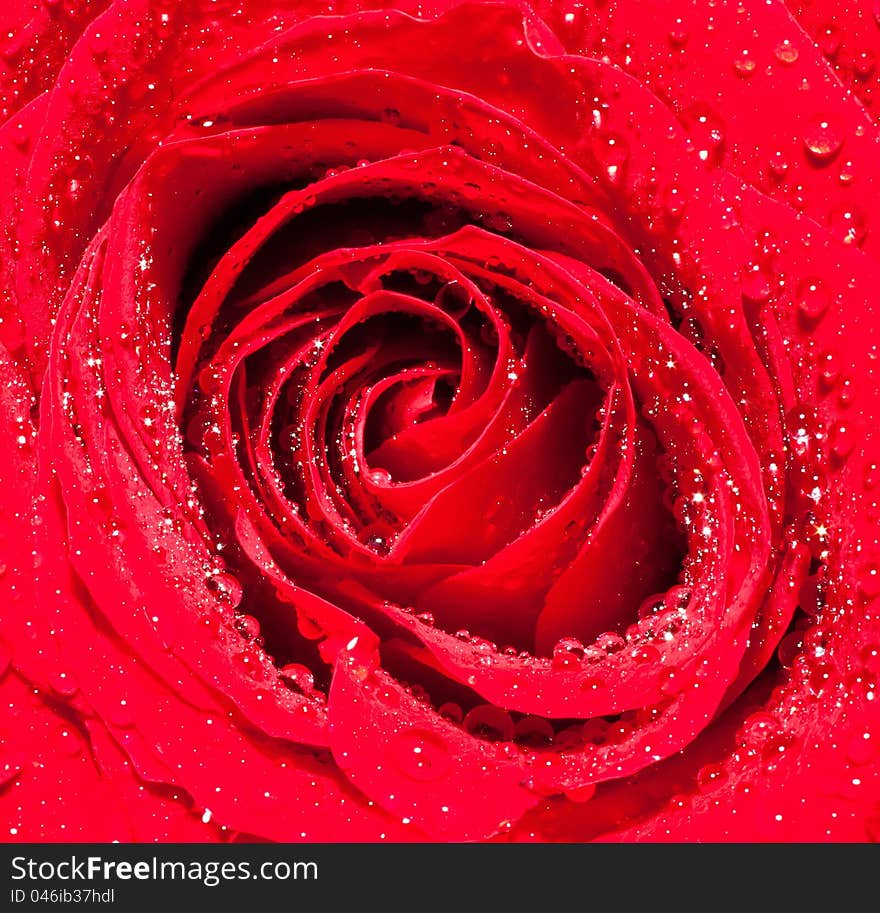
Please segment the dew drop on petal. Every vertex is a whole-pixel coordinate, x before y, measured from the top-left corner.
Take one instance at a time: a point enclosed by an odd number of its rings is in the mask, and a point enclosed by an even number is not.
[[[776,151],[771,156],[768,165],[771,177],[777,181],[782,181],[790,166],[784,154],[780,151]]]
[[[255,640],[260,634],[260,622],[254,617],[247,614],[242,614],[235,617],[235,627],[247,640]]]
[[[483,704],[475,707],[466,714],[463,721],[464,728],[470,734],[476,737],[493,741],[512,741],[514,734],[514,723],[509,713],[501,708],[488,704]]]
[[[734,61],[734,68],[738,75],[744,78],[748,78],[752,76],[756,69],[757,65],[753,58],[744,53]]]
[[[853,62],[853,69],[856,76],[862,80],[867,80],[874,72],[876,65],[876,59],[874,54],[868,50],[863,50],[855,55]]]
[[[821,279],[815,278],[810,278],[805,280],[798,286],[797,305],[800,315],[810,320],[817,320],[823,316],[830,306],[831,298],[829,291]]]
[[[571,637],[565,637],[555,644],[553,650],[553,658],[552,663],[554,668],[558,670],[578,666],[583,658],[584,654],[584,646],[578,639]]]
[[[842,147],[844,138],[841,132],[828,121],[823,120],[816,123],[808,129],[804,136],[804,144],[809,155],[816,164],[824,164],[832,160],[839,152]]]
[[[867,233],[867,219],[861,210],[855,205],[850,203],[837,208],[832,211],[829,217],[829,227],[831,232],[837,239],[849,244],[859,246],[865,238]]]
[[[233,608],[239,605],[243,596],[243,589],[237,578],[227,572],[219,572],[208,577],[206,584],[211,591],[216,594],[218,601]]]
[[[284,665],[280,668],[279,673],[283,679],[303,694],[311,694],[314,690],[314,678],[312,672],[306,667],[300,664],[294,663]]]
[[[792,45],[790,40],[786,39],[777,45],[774,51],[775,57],[781,62],[787,64],[792,64],[797,61],[799,54],[797,48]]]

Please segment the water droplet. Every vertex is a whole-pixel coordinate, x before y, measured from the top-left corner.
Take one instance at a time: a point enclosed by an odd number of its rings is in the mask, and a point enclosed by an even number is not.
[[[867,233],[867,219],[859,208],[850,203],[834,209],[829,216],[829,227],[833,235],[845,243],[859,246],[863,241]]]
[[[781,62],[787,64],[792,64],[797,61],[799,54],[798,50],[791,44],[790,40],[786,39],[776,46],[774,53],[777,59]]]
[[[606,741],[610,723],[605,719],[600,717],[588,720],[581,726],[579,736],[584,743],[597,745],[602,744]]]
[[[782,638],[777,649],[777,654],[781,665],[785,668],[791,668],[793,662],[796,656],[802,651],[803,645],[801,632],[793,631]]]
[[[280,668],[279,673],[286,682],[294,687],[303,694],[311,694],[314,690],[314,677],[310,670],[306,667],[300,664],[294,663],[289,663]]]
[[[579,666],[584,657],[584,646],[578,639],[571,637],[564,637],[554,645],[552,664],[554,669],[560,670]]]
[[[845,186],[851,184],[855,177],[855,170],[854,163],[850,160],[848,160],[841,165],[841,169],[838,175],[838,181]]]
[[[611,183],[615,185],[620,184],[624,178],[625,170],[629,157],[629,149],[627,143],[622,137],[615,134],[605,135],[597,146],[597,156]]]
[[[776,151],[771,156],[768,166],[771,176],[777,181],[782,181],[790,166],[784,154],[780,151]]]
[[[798,288],[797,299],[797,308],[804,319],[814,321],[819,320],[827,311],[831,302],[831,295],[822,280],[817,278],[803,280]]]
[[[804,135],[804,144],[809,155],[818,164],[825,164],[833,159],[839,152],[842,147],[844,139],[840,131],[828,121],[822,120],[813,125]]]
[[[649,644],[645,644],[635,649],[632,653],[632,657],[635,662],[642,665],[646,665],[658,662],[661,657],[660,651],[655,647]]]
[[[811,673],[809,679],[809,685],[814,694],[819,695],[826,689],[829,684],[834,681],[834,668],[824,663],[815,667]]]
[[[435,305],[455,318],[459,318],[467,312],[471,305],[471,296],[462,284],[457,281],[449,281],[437,291],[434,300]]]
[[[841,44],[841,38],[838,29],[832,24],[828,24],[821,31],[817,40],[823,55],[829,58],[835,57],[839,51]]]
[[[669,40],[672,45],[677,48],[682,48],[686,45],[688,38],[688,33],[681,19],[677,19],[669,33]]]
[[[742,282],[742,294],[744,301],[752,305],[758,306],[764,303],[769,299],[771,292],[770,280],[763,270],[758,265],[752,265],[746,270]]]
[[[254,640],[259,637],[261,628],[258,620],[253,616],[246,614],[242,614],[235,617],[235,627],[243,637],[249,640]]]
[[[64,671],[60,671],[52,675],[49,683],[53,690],[62,697],[71,697],[77,692],[78,686],[72,675]]]
[[[806,578],[799,591],[798,600],[798,604],[802,611],[811,616],[817,615],[821,609],[822,605],[820,582],[819,578],[814,575]]]
[[[69,757],[74,757],[79,755],[82,751],[84,747],[84,743],[79,733],[73,725],[69,724],[64,724],[58,727],[56,734],[56,742],[61,753]]]
[[[465,715],[463,723],[465,730],[470,734],[476,737],[492,741],[512,741],[514,733],[514,724],[509,712],[488,703],[473,708]]]
[[[671,666],[667,666],[660,670],[658,686],[661,693],[669,695],[677,694],[682,691],[685,685],[681,671]]]
[[[234,608],[240,604],[243,596],[243,589],[238,579],[228,572],[220,572],[207,577],[206,585],[216,596],[219,602],[226,606]]]
[[[856,54],[853,63],[853,70],[857,77],[862,80],[866,80],[873,74],[876,64],[876,59],[873,53],[868,50],[864,50]]]
[[[829,391],[836,385],[840,375],[840,365],[838,357],[832,353],[825,353],[820,359],[818,368],[819,372],[819,380],[822,387],[825,391]]]
[[[727,772],[723,765],[719,763],[709,763],[700,768],[697,774],[697,781],[702,788],[710,787],[713,785],[720,784],[727,780],[728,776]]]
[[[464,715],[461,707],[456,703],[452,702],[448,702],[443,704],[438,708],[438,712],[441,717],[456,723],[461,723]]]
[[[257,680],[261,680],[267,678],[267,673],[262,661],[262,657],[258,649],[248,649],[235,654],[233,658],[236,665],[241,672],[249,677]]]
[[[754,59],[748,56],[748,52],[744,52],[743,55],[737,58],[734,63],[734,68],[738,75],[744,78],[748,78],[752,76],[756,69],[757,65]]]
[[[606,632],[599,635],[594,642],[596,648],[608,654],[619,652],[626,644],[625,640],[619,635],[613,632]]]
[[[763,746],[767,740],[777,729],[777,723],[773,716],[763,711],[758,711],[745,719],[740,729],[740,738],[745,747],[753,749]]]
[[[425,782],[436,781],[446,776],[452,766],[449,750],[446,744],[437,734],[421,729],[412,729],[398,733],[392,737],[389,749],[395,767],[404,775],[414,780]]]
[[[670,221],[675,222],[679,221],[682,217],[686,208],[686,199],[684,194],[680,192],[679,188],[673,185],[665,188],[658,198],[658,204],[661,212],[665,214]]]
[[[554,730],[549,721],[541,717],[529,715],[518,721],[515,727],[514,738],[520,744],[534,749],[549,747],[554,741]]]
[[[718,165],[723,158],[724,154],[726,128],[724,122],[716,112],[703,103],[698,102],[692,105],[682,113],[681,119],[687,130],[701,160],[712,165]]]
[[[846,459],[855,447],[856,439],[855,431],[849,423],[843,422],[838,422],[832,427],[830,437],[832,454],[836,459],[841,461]]]
[[[645,619],[654,616],[665,608],[665,593],[650,595],[641,603],[637,611],[637,615],[639,619]]]
[[[199,387],[206,396],[210,397],[220,392],[222,385],[222,377],[217,368],[212,365],[208,365],[200,370],[197,377],[197,382]]]
[[[378,486],[386,486],[392,482],[392,474],[386,469],[380,467],[367,470],[364,477],[372,484]]]

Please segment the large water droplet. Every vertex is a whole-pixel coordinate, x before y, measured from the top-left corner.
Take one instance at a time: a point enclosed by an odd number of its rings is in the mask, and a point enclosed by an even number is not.
[[[247,676],[256,680],[262,680],[266,678],[266,670],[262,662],[262,658],[258,650],[252,649],[247,649],[238,653],[233,657],[235,664],[242,673]]]
[[[463,724],[466,731],[476,737],[493,741],[512,741],[514,734],[514,724],[509,712],[493,705],[484,704],[479,705],[468,712],[464,718]]]
[[[386,486],[391,483],[392,479],[391,473],[387,469],[381,468],[368,469],[364,475],[367,481],[376,486]]]
[[[243,594],[243,590],[237,578],[226,572],[220,572],[209,577],[206,581],[206,585],[216,596],[219,602],[226,606],[234,608],[240,604]]]
[[[293,686],[303,694],[311,694],[314,690],[314,677],[310,670],[306,667],[300,664],[294,663],[289,663],[280,668],[279,673],[284,680],[289,684]]]
[[[235,617],[235,627],[243,637],[249,640],[254,640],[259,637],[261,628],[258,620],[253,616],[246,614],[242,614]]]
[[[822,120],[816,123],[805,132],[804,139],[804,144],[809,155],[816,164],[825,164],[833,159],[839,152],[842,147],[844,139],[843,134],[829,121]]]
[[[443,718],[456,723],[461,723],[464,714],[460,705],[453,702],[446,702],[438,707],[438,714]]]
[[[787,64],[792,64],[797,61],[799,54],[798,50],[791,44],[790,40],[786,39],[776,46],[774,53],[777,59],[781,62]]]
[[[568,668],[575,668],[580,665],[584,655],[584,645],[577,639],[573,637],[565,637],[555,644],[553,650],[553,657],[552,664],[554,669],[560,670]]]
[[[514,736],[517,743],[534,749],[539,748],[545,748],[551,745],[554,739],[554,729],[547,719],[536,716],[527,716],[516,723]]]

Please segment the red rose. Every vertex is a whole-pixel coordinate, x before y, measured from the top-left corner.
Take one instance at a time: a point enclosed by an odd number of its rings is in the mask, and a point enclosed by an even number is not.
[[[500,3],[104,2],[66,0],[37,7],[3,29],[2,361],[6,456],[3,479],[3,818],[13,839],[160,840],[866,840],[880,833],[876,683],[880,672],[876,336],[878,133],[871,114],[877,27],[844,5],[634,3]]]

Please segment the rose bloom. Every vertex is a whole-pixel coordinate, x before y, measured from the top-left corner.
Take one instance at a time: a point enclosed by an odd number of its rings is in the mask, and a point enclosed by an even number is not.
[[[2,124],[0,403],[3,424],[0,822],[4,840],[242,841],[866,841],[880,836],[877,289],[880,285],[880,159],[874,109],[880,32],[871,3],[814,2],[405,2],[19,0],[0,13]]]

